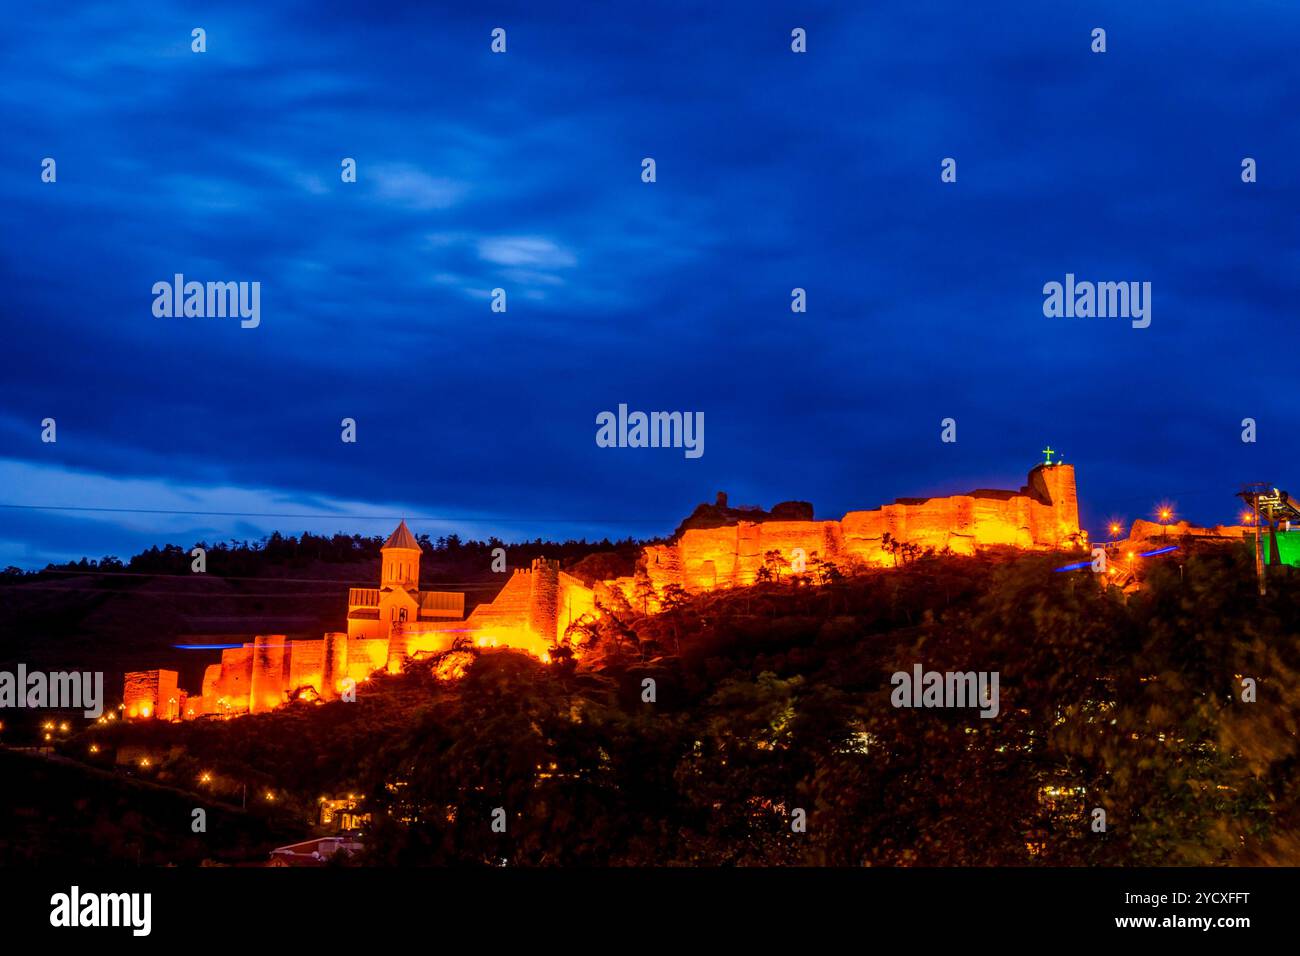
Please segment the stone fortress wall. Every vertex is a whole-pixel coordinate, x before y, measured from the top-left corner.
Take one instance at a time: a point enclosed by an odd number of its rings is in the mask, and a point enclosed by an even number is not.
[[[1030,472],[1028,484],[1017,492],[978,490],[965,495],[920,499],[902,499],[874,510],[848,512],[841,520],[740,522],[720,528],[687,528],[674,543],[646,548],[646,571],[657,592],[674,583],[690,592],[753,584],[768,552],[777,550],[787,562],[797,548],[810,560],[813,556],[845,566],[856,562],[874,566],[893,564],[893,557],[883,546],[886,533],[894,541],[961,554],[972,554],[980,547],[1003,545],[1030,550],[1066,548],[1081,543],[1074,468],[1063,465],[1040,465]]]
[[[635,606],[639,598],[635,578],[627,577],[586,585],[551,561],[536,559],[529,568],[515,570],[495,599],[463,617],[463,594],[418,591],[419,548],[403,521],[384,547],[379,589],[350,589],[347,632],[328,632],[321,640],[289,641],[285,635],[259,635],[249,644],[223,650],[220,662],[207,667],[200,695],[190,696],[176,686],[176,672],[160,670],[127,673],[124,699],[128,718],[182,718],[264,713],[299,695],[329,700],[378,671],[398,673],[407,657],[419,659],[450,649],[458,639],[482,647],[511,647],[548,660],[548,649],[571,623],[618,596]],[[693,592],[753,584],[771,550],[789,563],[796,552],[844,565],[886,566],[895,560],[884,547],[885,539],[967,555],[982,547],[1001,545],[1030,550],[1051,550],[1082,545],[1073,465],[1035,466],[1020,491],[979,490],[957,496],[899,500],[875,510],[850,512],[839,520],[741,520],[721,527],[685,529],[673,543],[644,548],[641,564],[656,595],[672,584]],[[646,607],[655,611],[658,602],[649,598]]]

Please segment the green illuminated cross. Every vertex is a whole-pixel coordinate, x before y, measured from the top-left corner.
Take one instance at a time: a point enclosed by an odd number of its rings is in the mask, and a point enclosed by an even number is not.
[[[1051,465],[1051,458],[1053,454],[1058,454],[1049,446],[1042,451],[1046,456],[1046,460],[1045,464]]]

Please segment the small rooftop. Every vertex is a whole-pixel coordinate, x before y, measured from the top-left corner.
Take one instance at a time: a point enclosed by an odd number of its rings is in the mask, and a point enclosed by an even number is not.
[[[394,549],[402,549],[420,551],[420,545],[403,520],[402,520],[383,546],[383,550]]]

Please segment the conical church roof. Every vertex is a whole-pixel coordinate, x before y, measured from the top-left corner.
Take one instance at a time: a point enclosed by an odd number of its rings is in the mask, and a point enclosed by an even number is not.
[[[405,549],[417,551],[421,550],[419,544],[403,520],[390,536],[384,545],[382,549]]]

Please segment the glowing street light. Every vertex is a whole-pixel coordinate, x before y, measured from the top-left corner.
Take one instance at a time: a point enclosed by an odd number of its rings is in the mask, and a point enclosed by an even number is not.
[[[1171,505],[1166,503],[1161,503],[1157,508],[1157,515],[1162,526],[1162,539],[1167,538],[1167,525],[1171,520],[1173,516],[1173,509]]]

